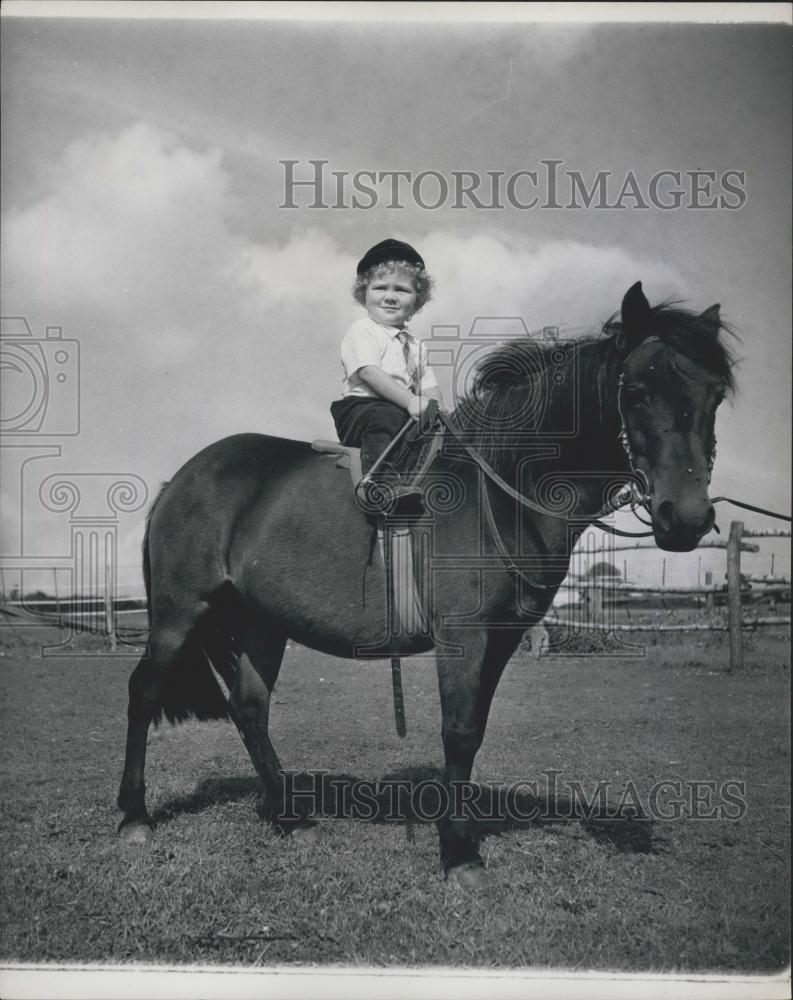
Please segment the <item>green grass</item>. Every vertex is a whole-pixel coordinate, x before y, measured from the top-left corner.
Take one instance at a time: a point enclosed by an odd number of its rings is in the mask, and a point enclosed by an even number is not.
[[[4,641],[0,663],[2,741],[2,917],[0,955],[2,961],[224,964],[255,967],[288,964],[555,968],[664,972],[779,972],[789,959],[788,629],[746,639],[746,670],[740,675],[726,673],[727,638],[679,637],[648,648],[646,657],[624,660],[515,656],[499,688],[476,776],[481,783],[535,779],[550,767],[587,786],[608,779],[613,800],[630,780],[644,794],[657,779],[745,780],[748,811],[741,820],[504,824],[488,830],[482,849],[491,876],[481,894],[469,895],[441,877],[434,826],[323,820],[315,842],[277,839],[258,815],[259,787],[236,731],[226,722],[163,726],[151,737],[147,773],[149,807],[158,819],[153,847],[138,851],[117,841],[115,798],[122,760],[129,658],[42,659],[38,654],[41,632],[26,631]],[[334,660],[295,646],[287,654],[273,707],[272,736],[286,768],[366,777],[441,764],[438,695],[431,658],[403,662],[408,738],[402,742],[393,731],[388,664]]]

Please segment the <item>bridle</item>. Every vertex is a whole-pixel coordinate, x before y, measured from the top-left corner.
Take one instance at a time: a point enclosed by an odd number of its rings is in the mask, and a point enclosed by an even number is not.
[[[618,379],[617,398],[617,410],[620,421],[619,440],[628,460],[629,467],[635,478],[625,487],[629,492],[629,500],[632,510],[636,514],[635,508],[639,506],[649,510],[651,501],[649,493],[649,479],[644,471],[636,467],[622,407],[622,393],[624,385],[624,372],[620,372]],[[638,482],[640,477],[644,484],[644,490],[639,489]]]
[[[617,408],[620,421],[620,427],[618,438],[627,457],[630,470],[634,478],[626,487],[628,498],[623,506],[629,504],[634,515],[644,524],[651,525],[637,513],[637,507],[642,507],[649,512],[651,508],[651,498],[649,494],[649,480],[644,471],[636,467],[622,407],[622,395],[625,379],[624,372],[620,371],[618,379],[617,396]],[[708,457],[708,482],[710,482],[716,458],[716,438],[714,434],[710,451]],[[639,489],[638,483],[640,479],[644,484],[644,490]],[[642,343],[660,339],[656,337],[651,337]]]
[[[499,554],[509,570],[533,589],[556,591],[556,587],[529,579],[512,557],[503,542],[492,509],[487,482],[487,478],[501,491],[525,508],[545,516],[569,521],[573,520],[568,514],[548,510],[515,489],[467,442],[447,414],[438,411],[437,416],[442,428],[440,437],[448,433],[476,464],[485,476],[481,492],[485,519]],[[625,379],[623,370],[618,375],[617,407],[620,424],[618,438],[627,457],[631,478],[624,488],[594,514],[574,519],[585,521],[611,535],[636,538],[652,537],[653,531],[630,532],[619,529],[601,519],[628,505],[638,520],[650,526],[637,512],[638,507],[651,511],[648,477],[636,465],[622,407],[622,395]],[[711,503],[728,502],[738,507],[787,521],[791,521],[791,517],[727,497],[715,497]],[[709,481],[714,467],[716,456],[716,439],[714,435],[708,459]],[[423,471],[432,463],[443,446],[439,441],[437,447],[433,447]],[[649,337],[644,343],[659,337]],[[640,480],[645,488],[638,487]]]
[[[602,518],[626,506],[630,506],[635,516],[644,523],[650,525],[636,513],[638,506],[650,511],[649,482],[645,473],[636,467],[622,407],[622,392],[624,384],[624,372],[620,372],[618,379],[617,408],[620,421],[619,440],[626,454],[632,479],[623,489],[592,516],[579,518],[612,535],[637,538],[653,536],[653,532],[627,532],[604,522]],[[438,411],[437,416],[443,428],[440,436],[448,432],[473,460],[487,478],[503,492],[522,506],[544,516],[562,519],[569,522],[571,518],[566,514],[548,510],[516,490],[499,475],[479,453],[464,440],[459,430],[444,413]],[[493,513],[486,481],[483,481],[482,495],[485,518],[498,552],[510,571],[534,589],[553,590],[557,588],[529,579],[516,563],[504,545]],[[726,502],[740,508],[790,522],[790,515],[777,512],[728,497],[719,496],[712,499],[713,504]],[[716,439],[714,435],[708,459],[709,480],[714,467],[716,456]],[[439,442],[437,447],[432,448],[425,469],[433,460],[442,446]],[[637,485],[640,478],[644,484],[643,490]],[[715,523],[714,530],[719,531]]]

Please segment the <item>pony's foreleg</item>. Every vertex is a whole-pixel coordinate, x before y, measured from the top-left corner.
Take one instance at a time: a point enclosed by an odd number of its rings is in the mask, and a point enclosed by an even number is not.
[[[449,810],[438,822],[441,861],[446,874],[466,884],[476,885],[484,878],[484,867],[478,848],[478,838],[466,810],[466,801],[474,758],[483,740],[492,699],[503,669],[520,641],[522,629],[492,629],[480,632],[466,630],[454,639],[465,647],[464,659],[438,656],[437,663],[442,713],[442,734],[445,758],[444,780],[448,794]]]

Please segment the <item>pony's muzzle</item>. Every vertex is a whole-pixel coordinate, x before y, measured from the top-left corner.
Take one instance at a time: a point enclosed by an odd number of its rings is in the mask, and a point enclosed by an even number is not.
[[[715,525],[715,510],[708,496],[676,503],[669,499],[665,499],[652,506],[653,516],[653,529],[656,542],[661,548],[671,551],[691,551],[698,543]]]

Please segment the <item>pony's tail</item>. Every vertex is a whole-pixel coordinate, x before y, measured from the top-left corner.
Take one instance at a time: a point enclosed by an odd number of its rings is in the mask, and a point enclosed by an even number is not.
[[[146,597],[147,617],[149,626],[151,626],[152,613],[151,604],[151,563],[149,549],[149,540],[152,516],[158,503],[169,484],[166,480],[161,486],[160,489],[147,514],[144,536],[142,546],[142,567]]]
[[[225,666],[232,655],[231,640],[225,631],[207,623],[200,631],[192,631],[163,674],[160,699],[153,716],[154,725],[159,725],[164,715],[171,723],[193,716],[199,720],[228,718],[228,706],[207,662],[209,657],[220,667],[222,677],[230,678]],[[142,567],[146,596],[149,633],[152,625],[150,533],[153,513],[170,483],[164,481],[148,512],[142,546]]]

